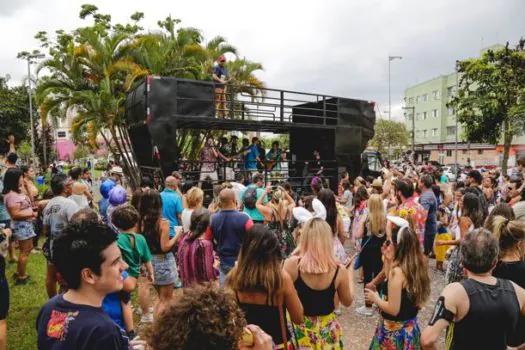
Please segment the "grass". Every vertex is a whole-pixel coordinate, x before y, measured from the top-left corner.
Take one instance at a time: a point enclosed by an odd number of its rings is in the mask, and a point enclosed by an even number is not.
[[[30,254],[28,265],[28,272],[32,280],[26,285],[15,286],[12,276],[16,269],[16,264],[7,264],[6,275],[9,281],[10,295],[10,307],[7,319],[7,349],[37,349],[36,319],[40,309],[48,299],[45,288],[46,266],[46,260],[42,253]]]

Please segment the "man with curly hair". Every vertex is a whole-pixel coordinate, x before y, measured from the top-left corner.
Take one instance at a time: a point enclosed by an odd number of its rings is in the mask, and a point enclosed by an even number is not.
[[[186,289],[182,297],[175,303],[166,308],[155,320],[148,342],[154,350],[191,349],[211,350],[219,349],[230,350],[239,349],[268,350],[273,349],[271,337],[262,331],[258,326],[250,325],[246,326],[246,321],[232,293],[224,289],[216,287],[211,284],[205,284],[190,289]],[[253,337],[253,345],[246,345],[244,333],[250,333]]]

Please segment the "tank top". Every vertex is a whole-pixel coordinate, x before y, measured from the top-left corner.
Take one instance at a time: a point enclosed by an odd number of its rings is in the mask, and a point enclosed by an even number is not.
[[[257,304],[245,303],[240,301],[237,292],[236,293],[237,301],[240,307],[244,312],[247,323],[257,325],[265,332],[271,336],[274,343],[278,345],[283,343],[280,319],[278,306],[264,304]],[[286,326],[286,336],[288,340],[291,338],[290,332]],[[286,309],[285,305],[282,305],[283,315],[286,315]]]
[[[415,303],[413,299],[409,294],[406,288],[402,288],[401,303],[399,313],[395,316],[389,314],[384,312],[380,312],[384,319],[395,321],[405,321],[410,320],[416,317],[418,313],[419,309]],[[388,282],[384,281],[381,286],[381,291],[384,296],[386,301],[388,297]]]
[[[298,277],[294,284],[304,309],[304,316],[323,316],[331,314],[335,310],[334,298],[336,291],[335,282],[339,269],[338,265],[334,275],[334,276],[329,286],[323,290],[316,290],[311,288],[302,280],[300,271],[298,267]]]
[[[502,279],[497,279],[496,285],[490,285],[470,279],[460,282],[469,297],[469,308],[468,312],[463,319],[452,324],[447,336],[447,345],[451,340],[449,349],[480,349],[503,350],[507,349],[508,334],[509,336],[517,325],[519,314],[519,304],[515,290],[510,281]]]

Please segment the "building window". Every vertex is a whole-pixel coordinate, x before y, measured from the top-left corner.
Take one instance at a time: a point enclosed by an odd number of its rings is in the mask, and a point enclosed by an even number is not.
[[[427,120],[427,112],[423,112],[423,120]]]
[[[451,157],[452,155],[452,150],[446,150],[446,155],[447,157]]]
[[[432,115],[435,119],[436,118],[439,116],[438,110],[434,110],[432,111]]]
[[[438,136],[438,130],[437,128],[433,128],[432,131],[432,136]]]
[[[423,137],[426,138],[427,138],[427,130],[425,130],[427,129],[423,130]]]
[[[454,136],[456,133],[456,127],[454,126],[448,126],[447,129],[447,136]]]
[[[420,97],[422,97],[422,102],[427,102],[428,98],[428,94],[424,94]]]
[[[61,138],[66,137],[66,131],[58,131],[57,134],[58,137]]]
[[[408,102],[410,104],[414,104],[414,97],[409,97]]]
[[[455,95],[456,91],[457,91],[457,87],[455,86],[451,86],[447,88],[447,92],[448,96],[452,96]]]
[[[420,120],[420,113],[416,113],[416,120]]]
[[[478,155],[482,155],[483,154],[483,150],[481,149],[478,150]]]
[[[420,96],[417,96],[416,99],[416,103],[419,103],[420,101]]]
[[[455,109],[450,107],[448,109],[448,114],[452,116],[453,115],[455,115]]]
[[[440,91],[438,90],[436,90],[432,92],[433,99],[435,100],[439,100],[440,98]]]

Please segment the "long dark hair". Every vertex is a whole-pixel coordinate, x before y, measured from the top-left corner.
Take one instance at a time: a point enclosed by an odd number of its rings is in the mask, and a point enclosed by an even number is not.
[[[261,292],[267,294],[268,304],[273,304],[277,293],[282,289],[283,285],[281,266],[282,257],[279,242],[275,234],[266,226],[259,224],[255,224],[247,232],[243,239],[237,264],[228,275],[227,280],[227,285],[235,291],[242,292]]]
[[[483,214],[479,197],[476,194],[468,192],[463,197],[463,202],[462,217],[468,217],[472,222],[475,228],[480,228],[483,224]]]
[[[23,172],[20,169],[16,168],[9,168],[6,172],[4,176],[3,185],[4,185],[3,189],[2,194],[6,194],[12,191],[17,193],[21,193],[21,191],[19,185],[19,181],[22,176],[23,176]]]
[[[322,189],[318,194],[318,198],[325,207],[327,213],[326,217],[326,221],[330,226],[334,234],[338,233],[337,232],[337,221],[338,213],[336,205],[335,197],[333,191],[329,189]]]
[[[430,280],[427,264],[420,246],[417,235],[411,228],[405,227],[397,231],[396,239],[394,265],[400,268],[405,276],[407,285],[406,289],[418,307],[422,307],[428,299],[431,293]]]
[[[201,207],[194,210],[191,215],[190,233],[188,235],[188,240],[192,241],[204,234],[208,227],[210,223],[210,212],[206,209]]]
[[[153,190],[142,193],[139,206],[139,227],[147,242],[150,248],[160,242],[160,223],[162,216],[162,200],[158,191]]]

